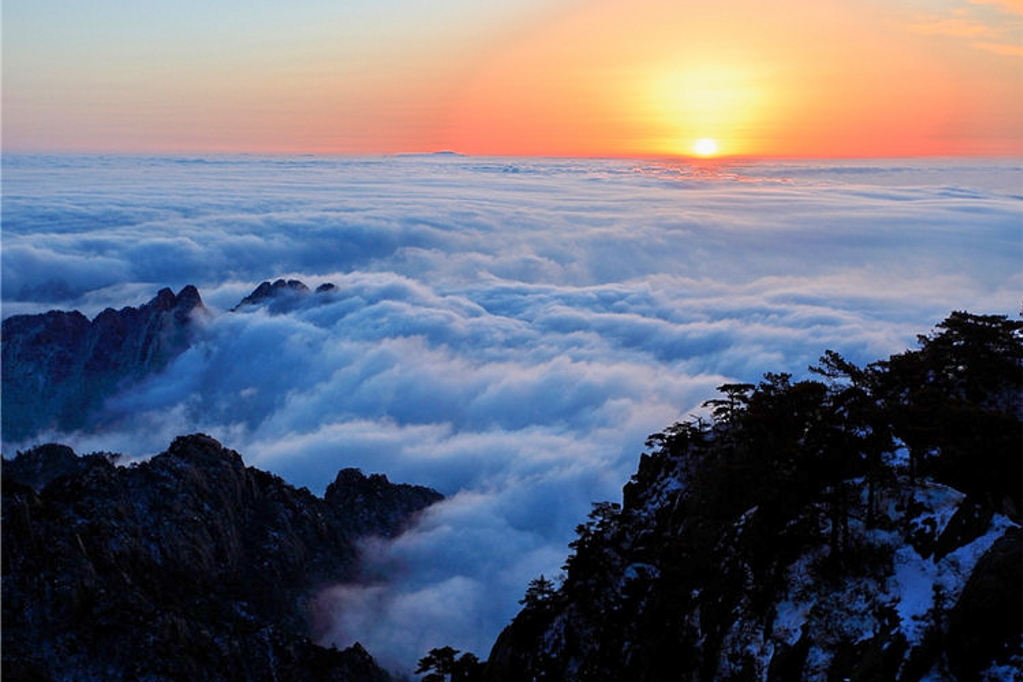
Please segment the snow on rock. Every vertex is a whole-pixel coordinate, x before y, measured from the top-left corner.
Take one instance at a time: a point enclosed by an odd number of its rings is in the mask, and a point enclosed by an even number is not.
[[[886,499],[881,527],[867,529],[861,519],[853,519],[850,524],[863,567],[846,573],[839,581],[823,579],[830,551],[822,546],[806,551],[787,568],[785,580],[767,623],[745,600],[735,610],[735,620],[723,639],[717,676],[723,680],[735,675],[761,680],[773,679],[770,673],[772,661],[779,651],[795,649],[802,641],[811,642],[802,669],[803,680],[829,680],[837,650],[850,646],[869,647],[873,641],[896,641],[898,631],[905,639],[904,661],[909,659],[958,599],[979,559],[1015,524],[1003,515],[995,515],[983,535],[939,558],[929,551],[966,499],[960,491],[930,481],[905,488],[900,498]],[[940,682],[951,679],[940,660],[923,679]],[[756,511],[755,507],[740,516],[736,523],[737,530],[749,524]],[[988,679],[1020,679],[999,677],[1002,669],[990,671]],[[919,542],[925,532],[928,541]]]
[[[929,614],[948,609],[958,598],[977,562],[1008,529],[1015,526],[1007,517],[995,514],[986,533],[969,543],[938,559],[932,556],[922,556],[912,544],[902,544],[895,550],[894,571],[885,590],[893,596],[904,633],[911,644],[919,644],[932,619]],[[911,501],[923,509],[906,524],[912,532],[918,533],[922,528],[928,528],[935,538],[940,535],[963,502],[965,495],[951,488],[933,482],[913,491]]]

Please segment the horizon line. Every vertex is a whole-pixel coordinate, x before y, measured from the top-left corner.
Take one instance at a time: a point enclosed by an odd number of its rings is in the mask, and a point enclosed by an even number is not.
[[[962,159],[985,160],[1023,160],[1023,152],[942,154],[788,155],[760,155],[724,154],[709,156],[690,154],[570,154],[556,155],[513,153],[473,153],[447,149],[416,151],[345,152],[341,151],[294,151],[184,150],[56,150],[0,149],[0,157],[108,157],[137,158],[263,157],[286,158],[390,158],[413,157],[546,160],[633,161],[675,162],[683,161],[701,165],[715,165],[719,163],[789,161],[880,161]]]

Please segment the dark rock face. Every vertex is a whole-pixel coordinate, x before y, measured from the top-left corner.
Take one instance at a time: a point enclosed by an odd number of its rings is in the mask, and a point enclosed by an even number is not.
[[[232,310],[238,310],[244,307],[263,304],[286,297],[292,298],[308,294],[310,290],[304,283],[298,280],[290,280],[278,279],[272,283],[268,281],[263,282],[249,295],[240,301]]]
[[[999,539],[978,563],[949,617],[948,648],[950,667],[963,679],[976,679],[989,661],[1007,658],[1019,644],[1020,634],[1023,630],[1023,610],[1019,607],[1023,601],[1023,539],[1017,527]]]
[[[2,321],[2,395],[3,403],[2,428],[5,440],[20,441],[49,426],[64,431],[82,428],[98,419],[105,400],[149,374],[159,371],[190,346],[197,332],[197,320],[208,312],[196,287],[187,286],[176,295],[169,289],[163,289],[149,302],[137,308],[107,309],[91,321],[79,312],[52,311],[44,314],[14,316]]]
[[[337,286],[331,283],[320,284],[313,293],[304,282],[297,280],[286,280],[282,278],[272,282],[264,281],[255,288],[253,292],[241,300],[231,311],[236,312],[243,312],[248,308],[263,307],[271,314],[278,314],[287,312],[299,305],[306,304],[312,301],[322,302],[327,294],[335,294],[338,290]]]
[[[198,339],[202,321],[211,316],[195,286],[185,286],[177,295],[165,288],[143,306],[104,310],[91,321],[79,312],[51,311],[44,314],[13,316],[3,321],[2,330],[2,435],[7,443],[20,443],[48,429],[64,432],[101,429],[120,417],[109,400],[151,375],[162,371]],[[322,284],[313,292],[299,280],[265,281],[233,308],[233,312],[262,307],[272,314],[287,312],[313,295],[317,301],[328,301],[338,288],[332,284]]]
[[[1023,549],[1019,512],[1023,379],[1023,321],[955,312],[932,336],[920,338],[921,348],[860,369],[836,354],[826,355],[817,371],[828,383],[768,374],[762,383],[722,385],[726,399],[709,401],[714,419],[678,423],[649,438],[637,472],[623,490],[623,503],[600,502],[578,529],[559,589],[526,591],[525,607],[494,643],[483,677],[488,682],[627,680],[634,682],[733,682],[1017,680],[1023,661]]]
[[[118,468],[106,454],[78,458],[59,446],[44,446],[3,464],[3,670],[12,679],[387,680],[387,676],[359,645],[343,651],[321,649],[308,640],[305,605],[316,587],[356,577],[356,541],[367,534],[394,535],[421,508],[442,498],[431,489],[391,485],[381,477],[366,478],[353,469],[343,472],[344,486],[334,486],[329,500],[321,499],[270,474],[244,466],[239,455],[204,435],[178,438],[167,451],[142,464]],[[375,499],[387,501],[379,514],[346,498],[342,487],[380,491]],[[371,505],[370,495],[358,499]]]
[[[331,509],[345,519],[356,533],[393,537],[411,514],[438,501],[437,493],[431,489],[405,484],[393,484],[382,474],[363,475],[358,469],[348,468],[340,471],[335,480],[325,491],[324,500]]]

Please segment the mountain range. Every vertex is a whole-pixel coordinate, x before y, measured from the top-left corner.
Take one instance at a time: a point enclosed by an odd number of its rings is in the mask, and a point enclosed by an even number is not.
[[[598,502],[577,529],[560,576],[538,576],[524,590],[521,611],[496,640],[486,660],[445,646],[425,653],[418,671],[426,682],[504,682],[597,680],[734,682],[1019,680],[1023,662],[1023,320],[955,311],[912,349],[861,367],[828,350],[806,380],[769,372],[758,384],[726,383],[704,404],[705,414],[652,433],[620,501]],[[243,464],[239,455],[204,435],[191,435],[146,462],[124,465],[108,452],[79,457],[60,444],[35,447],[3,463],[3,671],[14,679],[267,679],[386,680],[388,676],[359,645],[340,651],[318,646],[314,593],[322,585],[358,580],[358,540],[371,536],[394,537],[440,494],[343,469],[322,498]],[[3,323],[4,434],[29,437],[41,428],[102,428],[108,399],[152,373],[167,371],[171,361],[199,338],[206,309],[193,286],[176,294],[166,289],[142,307],[105,311],[91,321],[76,312],[12,317]],[[270,315],[333,293],[328,284],[313,291],[295,279],[262,283],[227,315],[263,306]]]
[[[170,288],[161,289],[152,300],[138,307],[108,308],[91,320],[80,312],[55,310],[42,314],[10,316],[2,321],[2,431],[6,442],[20,442],[44,431],[68,432],[99,429],[118,416],[109,404],[110,399],[152,375],[164,371],[170,363],[202,337],[202,324],[214,314],[206,307],[196,287],[188,285],[175,294]],[[330,284],[321,285],[313,292],[301,281],[280,279],[261,283],[252,293],[241,300],[229,313],[264,305],[271,314],[296,303],[309,294],[329,294],[337,288]]]

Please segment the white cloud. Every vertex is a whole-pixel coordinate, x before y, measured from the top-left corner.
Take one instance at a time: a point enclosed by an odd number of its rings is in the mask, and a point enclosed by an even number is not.
[[[47,309],[56,298],[94,314],[103,306],[140,304],[160,287],[196,284],[218,313],[204,328],[203,338],[164,373],[110,402],[108,428],[101,433],[45,434],[86,451],[104,449],[143,455],[163,450],[175,435],[204,430],[243,454],[246,460],[320,492],[345,465],[387,473],[392,479],[433,485],[450,497],[405,536],[367,552],[368,586],[340,586],[323,594],[318,628],[325,638],[362,641],[373,653],[408,667],[431,646],[449,644],[485,655],[532,576],[557,574],[576,524],[584,520],[591,501],[615,498],[633,470],[646,435],[695,410],[725,380],[756,381],[765,370],[801,373],[828,347],[864,363],[903,349],[953,309],[1014,314],[1021,303],[1019,168],[1009,164],[764,164],[697,176],[679,165],[629,162],[456,159],[309,160],[221,159],[205,165],[128,159],[50,161],[22,157],[4,168],[3,313]],[[281,276],[337,285],[336,293],[309,296],[289,306],[224,313],[262,280]]]

